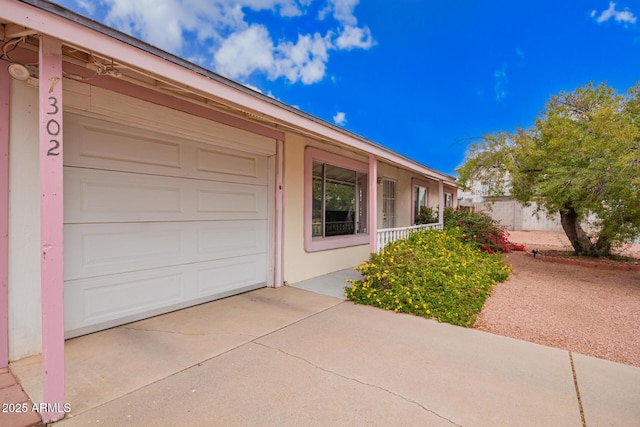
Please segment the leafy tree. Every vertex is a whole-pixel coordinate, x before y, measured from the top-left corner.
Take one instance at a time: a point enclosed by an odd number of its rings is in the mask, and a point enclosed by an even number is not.
[[[562,226],[576,253],[592,256],[608,256],[613,246],[638,237],[640,233],[640,82],[624,95],[617,94],[615,90],[603,84],[596,86],[589,84],[572,92],[564,92],[552,97],[531,129],[517,129],[514,133],[502,132],[485,137],[481,143],[472,145],[465,162],[457,171],[461,185],[465,187],[473,180],[488,186],[491,196],[509,195],[526,205],[535,202],[538,208],[552,217],[559,214]],[[591,222],[594,230],[590,235],[582,228],[585,221]]]

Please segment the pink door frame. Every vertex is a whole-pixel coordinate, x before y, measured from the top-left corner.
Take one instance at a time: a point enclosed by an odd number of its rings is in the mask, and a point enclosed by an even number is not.
[[[10,81],[8,70],[9,62],[1,60],[0,65],[0,368],[8,367],[8,221],[9,171],[9,115]]]
[[[63,161],[62,78],[62,42],[44,35],[40,37],[39,58],[39,109],[40,125],[39,133],[40,147],[41,233],[41,274],[43,402],[47,404],[47,409],[41,414],[45,423],[61,419],[64,415],[64,312],[63,301],[64,287],[63,264]]]

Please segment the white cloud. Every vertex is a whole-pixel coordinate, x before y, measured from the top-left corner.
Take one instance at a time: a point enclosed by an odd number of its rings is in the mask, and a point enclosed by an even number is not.
[[[501,69],[494,71],[494,87],[495,97],[497,101],[502,101],[508,94],[507,85],[508,81],[507,70],[507,66],[503,65]]]
[[[593,19],[594,17],[598,23],[602,23],[607,21],[613,18],[616,22],[621,23],[625,25],[632,24],[636,24],[636,18],[633,13],[626,8],[622,11],[616,10],[616,2],[609,2],[609,8],[605,10],[598,16],[597,10],[593,10],[590,15]]]
[[[332,12],[333,17],[341,24],[345,26],[349,25],[353,26],[357,24],[357,19],[354,14],[354,10],[360,0],[329,0],[326,5],[319,13],[319,19],[325,19],[327,15]]]
[[[272,78],[284,76],[292,83],[300,81],[305,84],[310,84],[321,80],[325,74],[326,64],[328,60],[328,50],[332,45],[328,37],[322,37],[317,32],[312,36],[308,35],[300,36],[295,44],[288,42],[281,43],[276,49],[276,65],[270,72]]]
[[[346,26],[334,43],[339,49],[346,50],[350,50],[354,48],[367,49],[371,47],[374,44],[370,29],[367,27],[362,28]]]
[[[337,112],[333,117],[334,123],[340,126],[344,126],[345,125],[347,121],[346,118],[346,114],[343,112]]]
[[[311,84],[322,80],[325,76],[331,50],[369,49],[375,44],[371,31],[367,26],[357,26],[357,18],[353,13],[360,0],[327,0],[327,5],[318,17],[333,19],[334,27],[327,30],[325,24],[323,36],[319,32],[299,33],[295,39],[275,39],[264,24],[248,22],[245,10],[270,11],[276,15],[292,20],[305,14],[313,0],[164,0],[160,3],[156,0],[100,0],[101,5],[106,6],[106,20],[107,24],[175,54],[182,55],[203,66],[212,68],[221,74],[234,79],[243,79],[254,73],[262,73],[270,79],[284,78],[293,83]],[[75,0],[80,7],[93,14],[92,3],[88,0]],[[307,20],[300,28],[308,28]],[[198,39],[196,43],[188,44],[194,38]]]
[[[525,61],[525,55],[523,51],[519,48],[516,48],[515,51],[516,57],[517,55],[520,60],[519,63],[519,65],[523,66]]]
[[[350,50],[355,48],[364,49],[369,49],[375,44],[370,30],[367,26],[361,27],[357,27],[357,19],[354,14],[355,7],[359,4],[359,0],[329,0],[324,8],[319,12],[318,17],[320,20],[326,19],[327,15],[332,14],[333,18],[341,25],[338,31],[338,36],[335,41],[335,46],[341,50]]]
[[[243,31],[234,33],[225,40],[217,51],[214,56],[214,62],[218,71],[223,74],[233,78],[246,77],[258,70],[269,70],[273,65],[273,43],[266,28],[260,25],[253,25]]]
[[[76,0],[76,2],[80,8],[81,8],[86,11],[89,15],[91,15],[95,13],[95,5],[92,1],[88,0]]]

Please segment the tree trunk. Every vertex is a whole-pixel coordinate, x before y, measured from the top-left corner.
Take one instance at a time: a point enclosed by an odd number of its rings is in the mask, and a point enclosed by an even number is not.
[[[578,219],[578,216],[571,202],[567,202],[564,206],[564,210],[560,212],[561,224],[576,254],[578,255],[599,256],[595,246],[582,228]]]
[[[598,239],[595,245],[595,250],[597,254],[596,256],[601,256],[605,257],[610,255],[612,245],[608,238],[604,236],[601,234]]]

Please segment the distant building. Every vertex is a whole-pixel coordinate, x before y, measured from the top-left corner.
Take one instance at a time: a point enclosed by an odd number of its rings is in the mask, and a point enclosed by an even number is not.
[[[472,208],[476,211],[482,211],[486,212],[509,231],[562,231],[559,215],[555,218],[551,218],[543,212],[536,214],[536,204],[534,203],[530,206],[525,206],[514,199],[508,194],[504,196],[496,197],[489,196],[490,190],[489,186],[477,182],[471,184],[471,189],[467,191],[458,190],[458,206]]]

